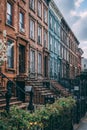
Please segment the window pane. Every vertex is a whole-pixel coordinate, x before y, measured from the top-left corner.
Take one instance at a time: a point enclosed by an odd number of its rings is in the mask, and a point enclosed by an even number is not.
[[[30,38],[33,39],[34,39],[34,21],[30,20]]]
[[[31,49],[30,54],[30,70],[31,72],[35,72],[35,51],[32,51]]]
[[[9,14],[13,13],[12,12],[11,4],[9,3],[7,3],[7,13]]]
[[[48,14],[47,16],[47,11],[45,7],[44,9],[44,20],[47,24],[47,18]]]
[[[20,29],[22,29],[24,28],[24,14],[22,13],[19,14],[19,19]],[[23,30],[19,30],[21,31]]]
[[[41,18],[41,4],[38,0],[38,14]]]
[[[12,5],[9,3],[7,3],[7,23],[10,25],[12,25]]]
[[[7,50],[7,60],[8,66],[9,68],[13,68],[14,62],[14,56],[13,45],[13,41],[12,40],[8,40],[7,45],[8,45]]]
[[[44,47],[47,47],[47,33],[48,32],[44,31]]]
[[[42,44],[41,43],[41,32],[42,30],[40,26],[38,26],[38,43]]]
[[[35,1],[34,0],[30,0],[30,8],[34,10],[34,5]]]
[[[41,74],[42,70],[42,57],[40,53],[38,55],[38,73]]]

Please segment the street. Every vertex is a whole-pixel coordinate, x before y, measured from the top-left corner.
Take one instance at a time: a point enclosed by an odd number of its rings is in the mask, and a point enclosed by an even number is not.
[[[83,119],[78,129],[75,130],[87,130],[87,117],[84,119]]]

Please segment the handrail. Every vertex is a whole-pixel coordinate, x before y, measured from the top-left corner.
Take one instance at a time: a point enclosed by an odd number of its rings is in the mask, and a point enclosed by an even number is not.
[[[4,98],[5,96],[1,91],[0,93]]]
[[[0,74],[2,77],[3,78],[9,79],[7,80],[13,83],[13,86],[14,84],[17,88],[18,86],[18,89],[22,90],[20,91],[23,92],[25,94],[26,94],[18,85],[7,77],[7,76],[0,72]]]
[[[27,93],[20,88],[15,82],[9,79],[6,75],[1,72],[0,73],[0,74],[2,78],[6,78],[8,80],[7,85],[7,91],[5,95],[1,94],[3,93],[0,94],[6,98],[6,111],[9,112],[9,110],[10,104],[9,106],[11,95],[12,97],[11,90],[11,86],[14,85],[16,86],[14,87],[17,87],[22,93],[27,94]],[[30,93],[29,91],[30,97],[31,101],[30,99],[28,109],[29,111],[29,107],[31,109],[34,109],[34,107],[32,103],[33,90],[32,92],[32,89]]]

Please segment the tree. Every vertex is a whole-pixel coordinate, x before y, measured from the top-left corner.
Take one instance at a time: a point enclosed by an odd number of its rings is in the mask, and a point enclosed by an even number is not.
[[[6,49],[7,51],[6,45],[6,41],[4,40],[5,41],[0,40],[0,67],[3,63],[3,62],[7,60],[7,59],[6,51],[7,53]]]

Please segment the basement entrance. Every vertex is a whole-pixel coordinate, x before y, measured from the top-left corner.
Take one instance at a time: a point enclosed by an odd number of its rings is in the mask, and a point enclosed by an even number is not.
[[[18,87],[16,87],[16,91],[18,99],[21,101],[25,102],[25,82],[23,81],[17,81],[16,83]],[[21,90],[22,90],[22,91],[21,92]]]

